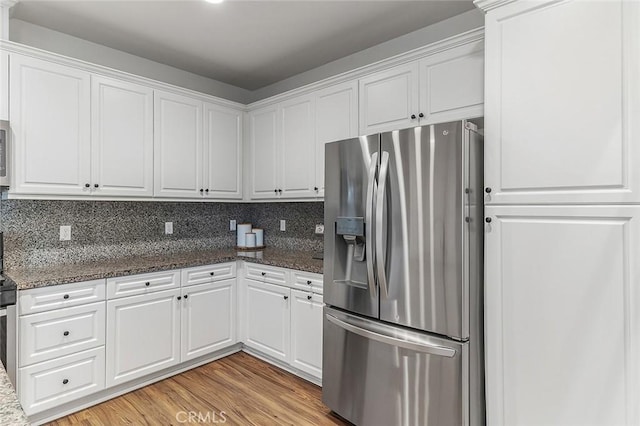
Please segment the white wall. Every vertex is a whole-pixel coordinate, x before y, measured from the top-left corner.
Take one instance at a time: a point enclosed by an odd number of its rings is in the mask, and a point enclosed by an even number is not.
[[[133,55],[63,33],[16,19],[11,19],[9,25],[9,40],[16,42],[85,61],[101,65],[193,90],[246,104],[253,98],[250,91],[176,68]]]

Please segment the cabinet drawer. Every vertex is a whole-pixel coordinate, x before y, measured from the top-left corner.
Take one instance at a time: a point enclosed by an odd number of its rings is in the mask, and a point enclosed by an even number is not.
[[[104,345],[105,337],[105,302],[97,302],[97,303],[19,317],[19,329],[20,349],[19,366],[23,367],[28,365]]]
[[[190,268],[182,270],[182,286],[187,286],[200,284],[204,284],[215,281],[219,281],[236,277],[236,263],[234,262],[229,263],[217,264],[199,267]]]
[[[180,287],[180,270],[167,271],[114,278],[107,279],[107,297],[110,299],[143,294],[164,290],[174,289]]]
[[[19,315],[25,315],[91,303],[105,300],[105,279],[96,280],[53,286],[20,291],[18,299],[19,311]]]
[[[257,281],[270,283],[280,285],[287,285],[287,271],[284,269],[263,265],[245,263],[245,275],[246,277]]]
[[[104,389],[105,381],[105,363],[104,346],[94,349],[19,369],[19,398],[26,414],[31,415],[63,404]]]
[[[311,291],[314,293],[322,294],[323,290],[323,276],[318,274],[304,272],[298,271],[293,271],[293,287],[300,290]]]

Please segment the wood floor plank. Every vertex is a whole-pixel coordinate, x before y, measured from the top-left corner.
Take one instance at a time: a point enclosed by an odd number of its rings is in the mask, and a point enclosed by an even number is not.
[[[188,424],[188,412],[194,412],[193,416],[201,415],[200,419],[193,417],[193,423],[213,423],[214,415],[219,424],[250,426],[305,426],[346,425],[343,420],[333,415],[321,400],[321,388],[250,355],[240,352],[89,408],[52,422],[49,426],[81,425],[86,426],[143,425],[179,425]]]

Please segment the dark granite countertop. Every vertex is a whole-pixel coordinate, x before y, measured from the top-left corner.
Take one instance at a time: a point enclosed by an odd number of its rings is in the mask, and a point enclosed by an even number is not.
[[[0,363],[0,425],[15,426],[28,426],[30,424],[17,398],[13,385],[12,385],[2,363]]]
[[[107,260],[73,264],[63,264],[38,268],[26,269],[13,269],[5,271],[5,276],[17,285],[18,290],[22,290],[76,282],[130,275],[166,270],[177,269],[240,260],[321,274],[323,270],[323,261],[312,258],[314,252],[271,248],[255,252],[243,252],[232,249],[223,249],[175,253],[158,256],[140,257],[130,257]]]

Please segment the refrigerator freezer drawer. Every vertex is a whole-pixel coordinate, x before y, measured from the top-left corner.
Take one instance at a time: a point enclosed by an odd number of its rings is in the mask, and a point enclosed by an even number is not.
[[[468,343],[461,343],[399,328],[324,307],[324,346],[333,350],[324,352],[323,367],[323,401],[336,413],[357,425],[395,425],[456,426],[469,425],[469,402]]]

